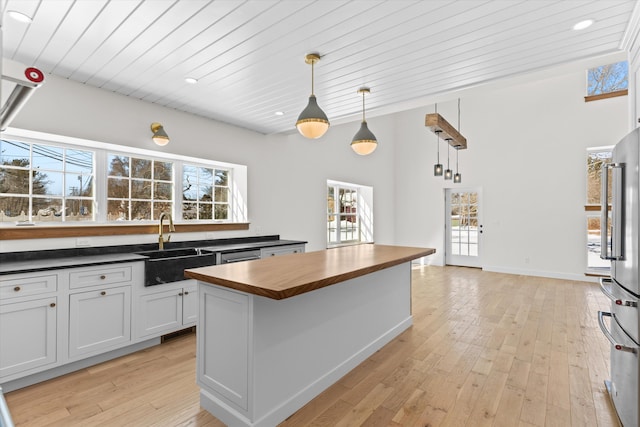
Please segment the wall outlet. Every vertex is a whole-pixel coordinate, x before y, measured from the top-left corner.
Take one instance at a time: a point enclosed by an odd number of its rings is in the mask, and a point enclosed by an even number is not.
[[[255,233],[256,235],[260,235],[262,232],[262,228],[260,226],[256,226],[255,229]]]
[[[207,240],[208,239],[215,239],[215,233],[213,232],[207,232],[205,236]]]
[[[529,264],[530,263],[530,259],[529,257],[525,257],[524,262],[525,260],[525,264]]]
[[[76,247],[89,247],[91,246],[91,242],[89,238],[77,238],[76,241]]]

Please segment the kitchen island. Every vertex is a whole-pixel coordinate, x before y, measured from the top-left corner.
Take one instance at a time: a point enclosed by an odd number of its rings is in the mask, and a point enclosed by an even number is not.
[[[434,253],[435,249],[366,244],[270,258],[242,263],[212,266],[186,270],[185,276],[199,281],[199,315],[197,327],[197,382],[201,389],[201,406],[230,426],[274,426],[285,419],[411,325],[411,261]]]

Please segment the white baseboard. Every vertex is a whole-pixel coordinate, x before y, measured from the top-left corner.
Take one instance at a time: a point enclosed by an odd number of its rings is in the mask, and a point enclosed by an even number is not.
[[[593,282],[597,282],[597,277],[589,276],[582,274],[566,273],[545,271],[521,269],[497,266],[483,266],[481,270],[485,271],[509,274],[530,276],[539,277],[568,280],[578,281]]]

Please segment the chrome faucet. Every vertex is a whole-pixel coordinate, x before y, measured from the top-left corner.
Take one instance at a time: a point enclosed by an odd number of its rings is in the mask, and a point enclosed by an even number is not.
[[[164,243],[170,241],[171,236],[169,234],[165,241],[163,231],[163,221],[166,217],[169,221],[169,233],[175,231],[173,222],[172,217],[169,213],[165,212],[161,212],[159,219],[159,235],[158,237],[159,249],[162,250],[164,249]]]

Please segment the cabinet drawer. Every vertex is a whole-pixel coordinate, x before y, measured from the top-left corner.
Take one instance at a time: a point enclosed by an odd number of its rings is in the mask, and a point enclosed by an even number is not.
[[[50,292],[55,292],[57,289],[57,275],[53,274],[49,274],[45,275],[29,275],[19,276],[13,275],[0,279],[0,300],[11,298],[19,297],[42,294]]]
[[[131,265],[126,265],[122,265],[114,266],[113,265],[88,268],[75,270],[70,273],[70,283],[69,285],[71,289],[119,283],[130,282],[132,277],[132,269]]]
[[[261,249],[261,258],[267,258],[273,256],[287,255],[288,254],[303,253],[305,248],[298,246],[288,246],[290,247],[266,248]]]

